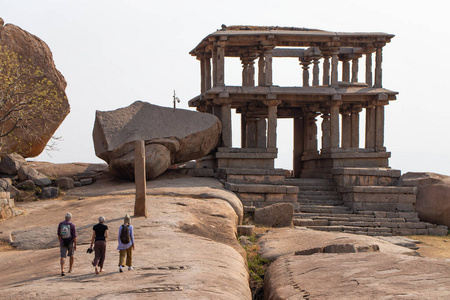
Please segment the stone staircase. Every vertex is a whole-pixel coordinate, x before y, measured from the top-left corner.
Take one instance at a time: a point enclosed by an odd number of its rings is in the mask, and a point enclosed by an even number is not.
[[[296,186],[299,188],[294,219],[294,225],[299,226],[303,226],[312,229],[326,231],[333,231],[376,236],[409,235],[421,235],[425,234],[434,235],[447,235],[447,227],[441,226],[419,221],[417,212],[411,211],[397,211],[393,212],[387,211],[354,211],[345,205],[334,181],[327,179],[290,178],[285,180],[285,184],[291,186]]]

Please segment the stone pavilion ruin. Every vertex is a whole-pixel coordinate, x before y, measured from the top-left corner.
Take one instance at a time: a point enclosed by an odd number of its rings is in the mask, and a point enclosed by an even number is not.
[[[384,118],[385,106],[395,99],[398,93],[383,86],[382,65],[383,49],[395,35],[384,33],[348,33],[289,27],[233,26],[222,25],[222,29],[207,36],[189,53],[200,61],[201,77],[201,94],[189,101],[189,106],[216,115],[222,123],[222,137],[217,152],[197,162],[197,166],[212,168],[226,181],[226,187],[238,194],[244,205],[259,207],[281,202],[292,202],[301,216],[303,225],[320,226],[345,226],[343,214],[356,213],[375,219],[378,215],[386,224],[357,229],[367,233],[406,234],[428,233],[432,226],[419,222],[414,208],[416,196],[415,188],[397,186],[401,171],[390,169],[388,160],[390,156],[384,145]],[[274,160],[277,156],[277,122],[278,118],[291,118],[293,122],[293,178],[287,178],[284,170],[274,169]],[[274,86],[273,77],[274,58],[298,58],[299,68],[297,86]],[[225,81],[226,61],[229,57],[239,58],[242,64],[242,86],[228,86]],[[232,148],[232,108],[241,116],[241,148]],[[411,223],[406,227],[390,224],[389,216],[399,222]],[[364,140],[360,140],[360,124],[363,118],[365,123]],[[323,120],[318,128],[318,118]]]

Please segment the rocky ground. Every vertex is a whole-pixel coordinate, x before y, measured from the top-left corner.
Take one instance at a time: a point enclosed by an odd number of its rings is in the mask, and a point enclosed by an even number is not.
[[[147,183],[149,218],[132,218],[132,223],[136,229],[136,246],[133,271],[118,272],[117,231],[126,213],[133,215],[134,195],[134,184],[104,176],[91,185],[74,188],[58,199],[16,203],[24,211],[23,215],[0,222],[0,258],[2,262],[0,274],[0,299],[50,299],[68,296],[72,299],[138,299],[142,298],[163,299],[251,299],[245,252],[236,239],[236,226],[243,214],[239,200],[216,180],[174,175],[167,175]],[[422,241],[417,250],[393,244],[395,243],[414,248],[415,243],[407,239],[382,240],[373,237],[312,231],[301,228],[271,229],[259,238],[260,256],[272,261],[265,275],[265,292],[267,299],[448,299],[450,295],[450,259],[447,238],[413,237]],[[78,226],[79,241],[73,273],[61,278],[59,268],[59,252],[56,234],[57,225],[68,211],[72,212],[74,223]],[[104,272],[96,276],[91,263],[94,254],[86,254],[93,226],[100,215],[105,215],[110,231]]]

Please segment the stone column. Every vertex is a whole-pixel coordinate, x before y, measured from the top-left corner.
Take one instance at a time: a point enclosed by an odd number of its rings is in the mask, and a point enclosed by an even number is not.
[[[204,93],[206,90],[206,73],[205,75],[206,67],[206,62],[204,57],[199,57],[200,62],[201,80],[201,93]]]
[[[375,76],[375,83],[374,87],[381,88],[382,86],[382,47],[383,47],[385,43],[376,43],[376,57]]]
[[[266,134],[267,136],[266,129],[266,119],[262,117],[260,117],[256,123],[257,135],[257,148],[266,148],[267,142],[267,141]]]
[[[370,87],[372,87],[373,84],[372,79],[372,54],[371,52],[367,52],[366,54],[365,52],[366,58],[366,84]]]
[[[299,178],[301,174],[302,168],[303,168],[301,159],[304,151],[305,151],[304,146],[304,133],[303,120],[300,118],[296,117],[293,121],[293,127],[294,125],[293,132],[294,137],[293,142],[293,173],[294,177]]]
[[[246,118],[246,124],[247,122],[246,129],[246,142],[247,148],[256,148],[257,146],[257,128],[256,123],[257,119],[255,118]]]
[[[373,107],[367,107],[366,110],[366,127],[365,144],[365,148],[374,148],[375,146],[375,125],[376,127],[375,108]]]
[[[323,80],[322,84],[325,86],[330,84],[330,55],[324,53],[323,60],[324,58],[323,67]]]
[[[351,147],[351,117],[350,113],[344,111],[342,114],[342,125],[341,144],[341,148],[342,148],[346,149]]]
[[[277,127],[277,109],[278,101],[276,100],[269,100],[268,102],[267,100],[268,110],[268,116],[267,137],[267,148],[276,148],[276,139],[277,135],[276,131]]]
[[[317,114],[312,112],[308,112],[303,118],[304,136],[304,154],[307,155],[316,154],[318,153],[317,146],[317,129],[316,118]]]
[[[359,62],[359,58],[357,57],[352,59],[352,73],[351,82],[358,82],[358,76]]]
[[[221,107],[221,120],[220,120],[222,124],[222,143],[223,147],[232,147],[232,130],[231,109],[231,105],[227,103],[228,104],[222,104]]]
[[[340,133],[339,124],[339,107],[337,104],[333,104],[330,108],[330,145],[331,149],[339,148]]]
[[[319,86],[319,59],[318,57],[314,57],[313,60],[313,80],[312,85],[315,86]]]
[[[243,111],[241,114],[241,148],[247,148],[247,142],[246,144],[247,136],[246,138],[247,126],[246,117]]]
[[[264,55],[260,55],[258,62],[258,86],[264,86],[265,84],[265,60]]]
[[[345,82],[350,82],[350,58],[347,56],[349,55],[340,55],[340,56],[342,63],[342,81]]]
[[[135,182],[136,192],[134,212],[134,216],[142,216],[147,217],[146,200],[146,176],[145,159],[146,161],[145,154],[145,141],[141,140],[135,142],[134,160],[134,164]]]
[[[217,58],[217,47],[215,42],[212,52],[212,62],[213,68],[212,73],[213,85],[214,87],[217,86],[217,65],[218,67]]]
[[[224,80],[225,74],[224,75],[225,69],[225,42],[223,41],[219,41],[217,47],[217,86],[224,86],[225,84]]]
[[[210,57],[206,57],[205,60],[205,87],[206,91],[211,89],[211,61]]]
[[[322,131],[322,152],[324,152],[329,151],[331,147],[330,134],[330,116],[328,112],[323,112],[322,116],[320,117],[323,119],[321,127]]]
[[[242,79],[242,86],[254,86],[254,70],[255,72],[254,65],[254,59],[253,57],[245,56],[241,56],[241,61],[243,66]]]
[[[272,86],[273,83],[272,78],[272,64],[273,48],[268,48],[270,49],[266,49],[264,54],[265,58],[265,86]]]
[[[338,52],[337,50],[332,52],[331,67],[331,86],[336,87],[337,87],[338,77]]]
[[[359,148],[359,122],[359,112],[353,111],[352,110],[351,117],[351,143],[350,147],[353,148]]]
[[[304,59],[300,59],[300,62],[302,66],[303,71],[302,75],[303,81],[303,87],[308,87],[309,85],[309,66],[311,62],[308,60]]]
[[[376,125],[375,132],[375,145],[376,151],[385,151],[384,146],[384,106],[380,105],[375,107],[375,127]]]

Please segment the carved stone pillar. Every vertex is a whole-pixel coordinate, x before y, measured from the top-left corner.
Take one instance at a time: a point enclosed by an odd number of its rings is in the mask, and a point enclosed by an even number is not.
[[[329,151],[331,147],[330,134],[330,116],[328,112],[324,112],[321,117],[323,119],[321,127],[322,131],[322,152],[327,151]]]
[[[257,127],[256,123],[257,119],[255,118],[246,118],[246,144],[247,148],[256,148],[257,146]]]
[[[373,84],[372,79],[372,54],[371,52],[367,52],[365,53],[366,59],[366,84],[370,87],[372,87]]]
[[[309,112],[303,117],[304,137],[304,154],[307,155],[316,154],[318,153],[317,146],[317,129],[316,118],[317,114],[315,113]]]
[[[353,148],[359,148],[359,127],[360,123],[359,118],[359,111],[352,111],[351,116],[351,143],[350,147]]]
[[[217,48],[215,43],[212,52],[212,60],[213,70],[212,74],[213,80],[213,85],[214,87],[217,86],[217,64],[218,66],[217,59]]]
[[[325,86],[329,85],[330,83],[330,55],[324,53],[323,60],[324,58],[323,65],[323,80],[322,84]]]
[[[276,139],[277,135],[276,131],[277,127],[277,109],[278,101],[274,100],[268,102],[268,116],[267,137],[267,148],[276,148]]]
[[[352,59],[352,73],[351,82],[358,82],[358,78],[359,64],[359,59],[360,58],[356,57]]]
[[[346,149],[351,147],[351,117],[350,113],[344,111],[342,114],[342,124],[341,143],[341,148],[342,148]]]
[[[350,59],[346,58],[342,60],[342,73],[343,71],[342,77],[342,81],[345,82],[350,82]]]
[[[315,86],[319,86],[319,57],[314,57],[313,60],[313,80],[312,85]]]
[[[376,57],[375,76],[375,83],[374,87],[381,88],[382,86],[382,47],[386,44],[383,42],[378,42],[380,43],[376,43]]]
[[[201,62],[201,91],[202,93],[210,89],[211,89],[211,61],[210,57],[206,56],[204,56],[200,58]]]
[[[375,108],[373,107],[367,107],[366,110],[366,127],[365,144],[365,148],[374,148],[375,146],[375,129],[376,123],[375,112]]]
[[[333,104],[330,108],[330,145],[331,149],[339,148],[340,133],[339,124],[339,106],[335,104]]]
[[[265,58],[265,86],[271,86],[273,85],[272,76],[272,63],[273,51],[273,47],[265,50],[264,56]]]
[[[308,87],[309,85],[309,66],[311,62],[309,60],[305,59],[300,59],[300,62],[302,66],[303,71],[302,75],[303,81],[303,87]]]
[[[257,148],[266,148],[267,142],[266,120],[266,119],[261,117],[260,117],[256,123],[256,128],[257,134],[256,139],[257,137]]]
[[[225,74],[224,75],[225,69],[225,42],[223,41],[219,41],[217,45],[217,86],[224,86],[225,84],[224,80]]]
[[[220,120],[222,124],[222,143],[223,147],[232,147],[232,130],[231,109],[231,105],[227,103],[225,103],[221,105],[221,120]]]
[[[293,146],[293,173],[294,177],[299,178],[303,167],[301,157],[302,159],[303,152],[305,151],[304,146],[304,131],[303,120],[300,118],[294,118],[293,123],[293,133],[294,137]]]
[[[258,86],[264,86],[265,84],[265,60],[264,55],[260,55],[258,62]]]
[[[380,105],[375,107],[375,127],[376,125],[375,132],[375,145],[376,151],[384,151],[384,106]]]
[[[331,67],[331,86],[336,87],[337,87],[338,77],[338,50],[336,50],[332,52]]]

